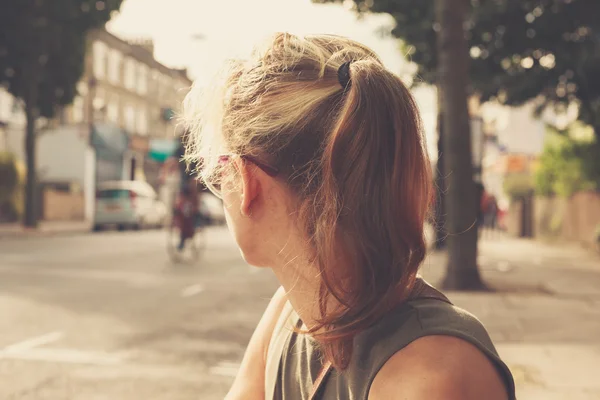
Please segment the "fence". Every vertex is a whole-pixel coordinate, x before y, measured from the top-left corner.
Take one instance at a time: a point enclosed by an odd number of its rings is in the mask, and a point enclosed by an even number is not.
[[[533,219],[534,235],[538,237],[552,237],[579,242],[587,246],[596,246],[596,240],[597,230],[600,226],[600,193],[592,191],[588,192],[579,192],[568,198],[554,197],[536,197],[534,202],[533,213]]]

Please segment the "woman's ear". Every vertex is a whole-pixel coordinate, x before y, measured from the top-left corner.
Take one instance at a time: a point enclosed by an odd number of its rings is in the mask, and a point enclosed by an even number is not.
[[[257,199],[260,191],[260,183],[257,176],[255,174],[255,169],[247,162],[238,158],[234,160],[236,168],[240,172],[242,188],[241,188],[240,211],[242,215],[247,217],[251,215],[252,207]]]

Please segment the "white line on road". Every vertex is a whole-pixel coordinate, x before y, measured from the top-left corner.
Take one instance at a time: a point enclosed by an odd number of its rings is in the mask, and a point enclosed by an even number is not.
[[[229,377],[235,377],[239,369],[240,365],[239,363],[227,362],[219,362],[217,365],[210,368],[210,373],[213,375],[217,375]]]
[[[510,264],[508,261],[502,260],[504,261],[499,261],[497,264],[497,270],[501,272],[507,272],[512,269]]]
[[[136,287],[158,287],[162,282],[162,278],[150,273],[130,271],[120,271],[100,269],[92,270],[81,270],[74,268],[54,268],[48,269],[13,266],[0,266],[0,273],[5,274],[15,274],[19,275],[28,274],[39,276],[45,276],[58,278],[77,279],[96,280],[118,282],[124,282]]]
[[[76,350],[55,348],[51,349],[47,348],[39,348],[37,349],[26,350],[15,352],[4,352],[0,351],[0,359],[8,359],[51,362],[59,363],[76,364],[101,365],[115,365],[121,363],[123,358],[117,355],[97,352],[85,352]]]
[[[263,270],[263,268],[261,267],[249,266],[249,273],[252,274],[257,274],[262,272]]]
[[[196,295],[204,291],[204,287],[202,285],[198,284],[194,284],[194,285],[189,286],[181,290],[181,296],[184,297],[191,297]]]
[[[22,341],[8,346],[1,350],[0,349],[0,354],[5,353],[12,353],[24,351],[29,350],[36,347],[55,342],[59,340],[63,337],[64,333],[59,331],[55,331],[47,334]]]

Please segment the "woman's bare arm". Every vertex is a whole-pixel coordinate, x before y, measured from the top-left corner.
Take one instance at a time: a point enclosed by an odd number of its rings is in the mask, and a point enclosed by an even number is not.
[[[230,390],[224,400],[264,400],[266,357],[272,333],[286,301],[286,297],[284,289],[281,286],[276,292],[267,307],[250,340],[241,364],[240,369]]]

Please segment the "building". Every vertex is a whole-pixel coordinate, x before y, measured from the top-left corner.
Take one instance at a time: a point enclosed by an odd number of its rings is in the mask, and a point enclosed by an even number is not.
[[[104,180],[121,179],[143,180],[158,188],[161,160],[154,160],[148,152],[154,142],[176,141],[178,133],[174,117],[192,83],[185,69],[169,68],[154,59],[152,40],[145,39],[128,42],[102,29],[91,31],[88,36],[88,46],[84,62],[84,72],[77,86],[78,94],[71,105],[64,107],[53,121],[38,121],[37,158],[38,179],[42,188],[38,202],[41,217],[53,219],[90,219],[93,215],[96,184]],[[24,161],[25,120],[21,105],[8,93],[0,88],[0,151],[9,151]],[[66,205],[64,210],[54,209],[62,204]]]
[[[92,121],[115,125],[124,131],[129,140],[129,151],[124,156],[124,178],[146,180],[154,186],[158,186],[158,177],[159,165],[147,157],[151,140],[169,139],[177,137],[176,127],[173,118],[189,89],[192,83],[185,69],[170,68],[156,61],[154,57],[154,47],[151,40],[143,39],[128,42],[102,29],[93,31],[89,35],[87,56],[85,62],[85,72],[78,86],[79,95],[75,99],[72,106],[66,108],[61,118],[66,125],[85,123]]]
[[[66,112],[66,123],[78,123],[91,120],[89,114],[93,107],[95,120],[99,118],[117,125],[124,129],[132,136],[167,138],[174,134],[174,126],[171,120],[174,111],[178,109],[192,82],[187,76],[186,70],[169,68],[156,61],[153,54],[154,49],[152,41],[147,39],[128,42],[104,30],[95,30],[90,33],[84,75],[78,87],[79,95]]]

